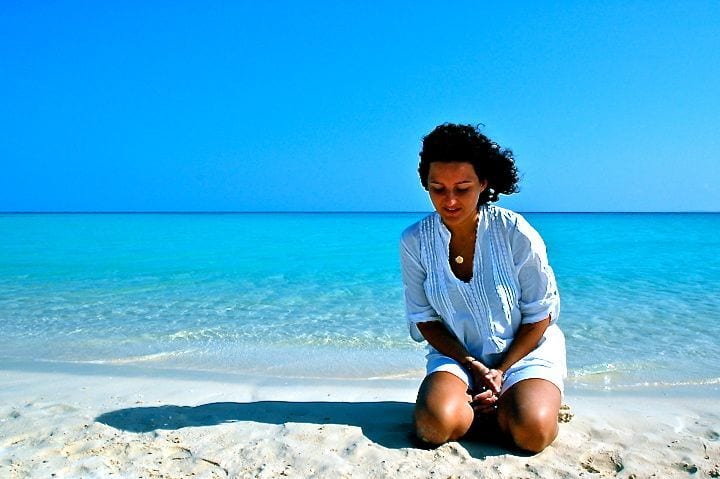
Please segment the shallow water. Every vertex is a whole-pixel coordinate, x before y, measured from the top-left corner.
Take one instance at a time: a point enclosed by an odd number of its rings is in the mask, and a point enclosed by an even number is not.
[[[0,361],[42,364],[99,364],[185,371],[204,371],[304,377],[418,377],[424,368],[423,347],[408,338],[404,317],[397,245],[401,230],[425,214],[0,214]],[[569,387],[584,390],[647,389],[720,383],[720,354],[718,350],[720,299],[720,214],[533,214],[524,215],[544,236],[560,288],[563,307],[559,323],[568,338]]]

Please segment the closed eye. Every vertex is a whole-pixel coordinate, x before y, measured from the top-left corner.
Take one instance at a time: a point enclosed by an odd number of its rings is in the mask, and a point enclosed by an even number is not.
[[[446,188],[444,187],[440,187],[430,186],[430,191],[437,194],[442,194],[446,192]],[[470,188],[455,188],[453,191],[458,195],[466,193],[470,191]]]

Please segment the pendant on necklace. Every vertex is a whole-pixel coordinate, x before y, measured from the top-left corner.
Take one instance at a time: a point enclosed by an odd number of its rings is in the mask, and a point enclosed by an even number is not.
[[[462,264],[464,260],[464,258],[460,255],[454,258],[454,260],[457,264]]]

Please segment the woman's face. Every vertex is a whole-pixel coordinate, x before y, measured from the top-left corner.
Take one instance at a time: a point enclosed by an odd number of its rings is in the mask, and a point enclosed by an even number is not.
[[[448,227],[459,226],[469,226],[475,222],[479,197],[487,186],[487,180],[480,180],[476,174],[472,164],[465,162],[432,162],[429,167],[428,182],[429,195],[435,209]]]

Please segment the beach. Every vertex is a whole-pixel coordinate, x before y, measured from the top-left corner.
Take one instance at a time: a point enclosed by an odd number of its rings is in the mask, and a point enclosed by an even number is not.
[[[563,416],[558,439],[542,453],[531,456],[502,448],[496,443],[465,440],[428,451],[415,447],[411,437],[413,403],[425,366],[423,345],[408,338],[398,260],[399,232],[425,214],[124,214],[0,215],[0,478],[353,477],[463,478],[467,477],[620,478],[719,477],[720,471],[720,356],[717,348],[720,278],[719,236],[720,214],[527,214],[546,242],[561,292],[562,308],[558,323],[566,336],[568,367]],[[683,248],[678,250],[677,231],[684,231]]]
[[[411,442],[411,413],[418,380],[298,380],[251,377],[226,382],[217,378],[184,378],[102,369],[81,372],[0,370],[0,477],[23,478],[137,477],[142,478],[275,478],[336,477],[345,478],[406,477],[410,478],[519,477],[563,478],[568,477],[720,477],[720,392],[716,387],[682,392],[668,391],[652,395],[624,394],[571,394],[564,399],[569,408],[555,443],[538,455],[529,455],[477,440],[452,442],[433,450],[417,449]]]
[[[361,478],[720,479],[720,89],[720,0],[687,2],[210,2],[1,2],[0,131],[0,479]],[[492,415],[526,447],[548,444],[561,389],[557,439],[537,455],[516,450],[495,421],[462,413],[466,382],[478,408]],[[454,438],[467,426],[472,434],[433,448],[416,436],[414,418],[418,390],[422,384],[418,430],[424,439]],[[423,380],[442,369],[459,373],[460,379],[439,375]]]

